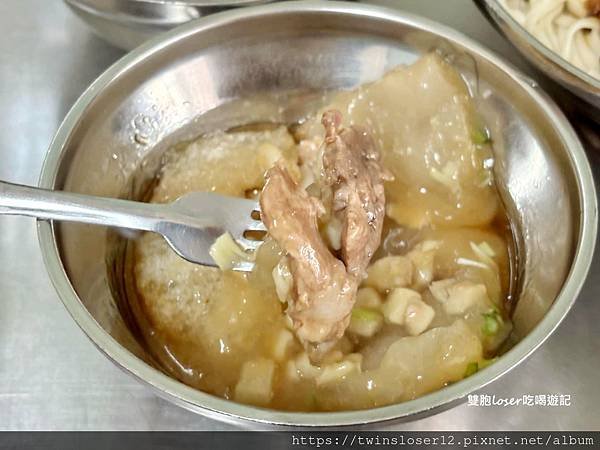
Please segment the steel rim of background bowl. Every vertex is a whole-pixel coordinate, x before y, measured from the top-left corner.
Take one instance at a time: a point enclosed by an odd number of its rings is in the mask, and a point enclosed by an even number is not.
[[[170,18],[163,17],[159,18],[148,16],[149,10],[144,10],[135,14],[122,10],[117,6],[105,3],[77,0],[64,0],[67,5],[77,13],[83,13],[115,23],[129,27],[150,26],[161,26],[168,30],[200,17],[227,9],[265,4],[275,0],[122,0],[131,4],[136,4],[141,7],[145,5],[148,8],[177,8],[180,12],[183,7],[188,11],[198,10],[197,15],[183,18]]]
[[[161,5],[170,6],[168,5],[181,6],[207,7],[226,8],[240,6],[254,5],[262,3],[266,3],[275,0],[127,0],[132,3]],[[75,3],[81,3],[77,0],[69,0]]]
[[[268,2],[274,0],[129,0],[135,3],[149,3],[169,5],[171,4],[176,5],[210,7],[229,7],[251,5]]]
[[[566,118],[552,100],[518,71],[493,53],[455,30],[421,17],[381,7],[340,2],[309,2],[277,3],[221,13],[187,24],[150,41],[120,59],[97,78],[75,103],[60,126],[50,146],[43,165],[39,185],[45,188],[53,188],[65,144],[82,113],[98,93],[113,79],[156,52],[163,50],[171,44],[203,30],[222,26],[248,17],[304,11],[350,14],[398,23],[421,29],[458,43],[470,52],[477,53],[514,78],[531,97],[545,108],[549,118],[569,150],[569,158],[578,183],[581,220],[577,246],[570,271],[559,294],[541,322],[520,342],[494,364],[468,378],[442,389],[410,401],[367,410],[321,413],[284,412],[235,403],[191,388],[144,363],[114,340],[94,319],[81,302],[70,283],[62,265],[51,221],[38,221],[38,235],[44,261],[51,280],[61,300],[77,324],[97,347],[118,366],[153,388],[157,394],[183,407],[213,418],[236,423],[257,422],[272,425],[313,427],[357,425],[403,419],[415,419],[452,406],[469,394],[484,387],[519,364],[546,340],[566,315],[580,291],[590,266],[596,241],[597,223],[596,196],[591,169],[579,140]]]
[[[588,92],[593,95],[600,96],[600,81],[574,65],[569,61],[565,59],[556,52],[546,46],[523,26],[515,20],[511,14],[496,0],[475,0],[480,3],[484,3],[486,7],[490,9],[492,13],[500,17],[503,22],[507,24],[509,28],[515,32],[539,53],[548,60],[560,70],[565,71],[572,77],[578,80],[577,87]],[[573,80],[563,80],[562,74],[559,75],[550,73],[549,76],[561,79],[566,83],[571,84]],[[522,51],[519,45],[515,44],[509,36],[507,36],[510,42],[517,48]],[[535,62],[528,58],[528,60],[537,66]],[[493,15],[491,19],[495,20]]]

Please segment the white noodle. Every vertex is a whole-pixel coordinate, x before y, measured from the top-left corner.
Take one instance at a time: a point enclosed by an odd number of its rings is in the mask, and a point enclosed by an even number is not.
[[[510,12],[512,16],[541,42],[577,67],[581,69],[592,76],[600,79],[600,19],[594,16],[578,17],[570,12],[566,0],[500,0],[504,7]]]

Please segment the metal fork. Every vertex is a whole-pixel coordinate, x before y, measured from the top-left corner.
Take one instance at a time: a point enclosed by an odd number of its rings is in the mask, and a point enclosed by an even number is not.
[[[209,253],[209,249],[216,239],[227,231],[246,252],[253,252],[263,241],[246,237],[247,232],[265,231],[264,223],[252,216],[259,213],[258,201],[225,196],[214,193],[198,192],[187,194],[169,204],[155,204],[110,198],[90,196],[61,191],[54,191],[0,181],[0,214],[21,215],[45,219],[75,222],[154,232],[162,235],[175,252],[188,261],[208,266],[217,266]],[[252,261],[243,261],[234,266],[232,270],[243,271],[251,271],[254,265]]]

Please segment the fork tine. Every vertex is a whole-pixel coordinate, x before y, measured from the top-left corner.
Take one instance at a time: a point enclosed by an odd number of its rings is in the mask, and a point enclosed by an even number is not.
[[[267,231],[266,227],[262,221],[257,220],[253,220],[246,224],[245,229],[251,231]]]
[[[257,249],[263,242],[262,240],[253,240],[242,237],[240,237],[235,240],[245,249],[243,250],[251,250],[253,251]]]

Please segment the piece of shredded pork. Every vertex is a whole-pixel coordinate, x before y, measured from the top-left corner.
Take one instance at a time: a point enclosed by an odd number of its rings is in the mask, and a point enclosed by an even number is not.
[[[278,164],[267,173],[267,180],[260,199],[263,220],[270,234],[287,253],[280,265],[287,265],[292,278],[292,288],[288,303],[287,314],[292,320],[298,337],[307,342],[323,342],[342,335],[348,323],[356,289],[356,282],[347,276],[344,264],[331,253],[321,237],[318,227],[318,215],[323,212],[323,207],[319,199],[309,196],[291,177],[283,165]]]
[[[332,214],[342,224],[341,237],[341,255],[349,274],[361,280],[366,276],[366,269],[374,253],[380,244],[385,208],[385,197],[383,181],[392,179],[391,174],[384,170],[379,161],[380,155],[370,134],[360,127],[341,128],[342,115],[339,111],[333,110],[323,113],[322,122],[326,131],[323,158],[324,183],[332,190]]]
[[[280,162],[267,172],[265,185],[260,197],[262,219],[271,235],[286,253],[275,272],[290,274],[287,280],[276,279],[276,285],[290,284],[277,292],[287,292],[285,300],[288,305],[286,312],[292,321],[298,337],[305,343],[321,343],[334,341],[342,336],[348,325],[358,286],[365,276],[368,263],[380,243],[385,205],[383,181],[390,178],[379,162],[379,155],[370,136],[366,131],[356,127],[341,128],[341,114],[337,111],[327,111],[321,119],[326,131],[323,146],[323,168],[319,185],[322,198],[312,197],[295,181]],[[332,222],[336,221],[340,227],[340,260],[327,245],[319,230],[319,219],[324,215]]]

